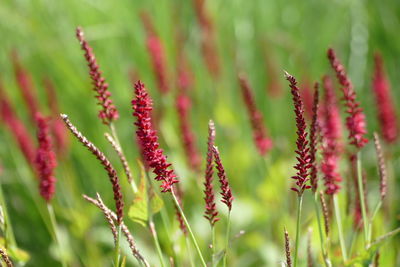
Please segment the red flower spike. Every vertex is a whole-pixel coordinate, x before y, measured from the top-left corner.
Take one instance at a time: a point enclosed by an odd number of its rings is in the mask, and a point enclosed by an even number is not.
[[[214,160],[216,167],[218,171],[217,176],[218,174],[220,184],[222,199],[221,201],[227,205],[229,211],[231,211],[232,207],[232,203],[234,199],[234,198],[231,191],[228,180],[226,176],[225,170],[223,166],[221,161],[219,152],[216,146],[213,146],[213,150]]]
[[[312,191],[315,193],[318,187],[317,167],[316,158],[318,138],[319,126],[319,120],[318,116],[319,110],[319,87],[318,83],[315,83],[314,88],[314,97],[312,109],[312,120],[310,128],[310,134],[309,138],[310,146],[310,163],[311,167],[310,172],[310,180]]]
[[[163,154],[163,150],[159,148],[158,137],[156,132],[153,128],[151,119],[152,101],[146,90],[145,85],[139,81],[135,85],[135,97],[132,101],[133,115],[138,119],[135,123],[137,129],[136,133],[142,147],[143,155],[150,168],[151,168],[156,175],[155,179],[158,181],[162,181],[162,192],[170,192],[174,183],[178,183],[177,177],[174,170],[170,169],[171,164],[167,162],[167,157]]]
[[[294,104],[294,110],[296,118],[297,134],[297,139],[296,144],[297,148],[295,152],[298,156],[296,158],[298,162],[294,167],[297,171],[295,176],[291,177],[296,181],[296,187],[290,188],[300,196],[301,196],[305,190],[312,187],[306,184],[309,179],[308,172],[311,166],[310,161],[310,152],[308,146],[307,134],[306,129],[306,125],[304,117],[304,108],[302,100],[300,96],[299,89],[297,86],[297,82],[295,78],[286,72],[285,73],[285,78],[289,81]]]
[[[253,93],[251,89],[248,81],[244,74],[239,74],[238,78],[240,83],[242,94],[243,99],[246,105],[250,120],[253,131],[253,135],[254,141],[257,147],[259,154],[263,156],[271,149],[272,143],[271,139],[267,136],[266,131],[264,124],[262,113],[257,109]]]
[[[37,150],[35,162],[37,167],[37,173],[39,177],[40,185],[40,193],[43,198],[48,202],[50,202],[55,192],[55,185],[56,179],[54,176],[54,170],[57,164],[55,154],[53,150],[52,144],[50,136],[49,122],[49,118],[45,118],[38,112],[36,116],[37,128],[37,137],[39,146]]]
[[[211,227],[220,219],[217,218],[218,212],[216,208],[215,198],[215,194],[213,186],[213,179],[214,169],[213,171],[214,166],[213,159],[214,159],[213,148],[215,141],[215,128],[214,124],[212,120],[210,120],[208,126],[208,132],[207,155],[206,161],[205,180],[204,185],[205,187],[204,192],[205,196],[204,198],[206,206],[205,207],[205,212],[204,217],[210,222]]]
[[[322,156],[321,171],[324,175],[325,193],[331,195],[338,193],[341,188],[339,184],[343,180],[338,171],[338,162],[341,149],[339,142],[341,135],[341,124],[340,115],[334,90],[331,79],[327,76],[323,77],[324,90],[325,90],[322,115],[322,127],[321,131],[322,139]]]
[[[373,80],[373,91],[375,96],[376,104],[378,111],[378,121],[379,121],[383,139],[388,143],[393,143],[398,139],[399,131],[399,125],[398,127],[396,112],[394,104],[392,100],[392,96],[390,90],[390,86],[389,82],[386,77],[382,57],[377,52],[375,55],[375,64]]]
[[[349,133],[349,138],[350,144],[356,146],[356,148],[360,149],[365,146],[368,140],[365,136],[366,132],[366,123],[365,116],[362,109],[356,99],[356,93],[353,88],[353,86],[345,71],[344,67],[337,57],[335,52],[331,47],[327,53],[329,61],[332,67],[336,74],[338,81],[342,87],[342,91],[344,96],[343,98],[345,102],[346,112],[348,115],[346,119],[346,125],[348,129]]]
[[[87,42],[84,37],[84,33],[79,26],[76,31],[76,35],[80,43],[82,49],[85,53],[84,56],[88,64],[90,77],[91,77],[93,86],[94,86],[93,90],[97,93],[96,97],[98,101],[98,103],[102,108],[99,112],[99,118],[102,120],[103,124],[108,125],[118,118],[119,114],[111,99],[111,93],[108,89],[109,86],[106,82],[104,77],[103,77],[96,59],[92,49]]]

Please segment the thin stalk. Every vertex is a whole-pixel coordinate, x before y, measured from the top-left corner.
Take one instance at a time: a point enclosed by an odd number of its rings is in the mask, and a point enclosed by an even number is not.
[[[155,246],[157,251],[161,266],[164,267],[166,266],[164,262],[163,256],[159,242],[158,237],[153,220],[151,215],[149,220],[149,224],[150,232],[151,232],[154,243]]]
[[[228,215],[227,228],[226,233],[226,237],[225,250],[223,262],[223,266],[226,267],[227,261],[227,257],[229,245],[230,235],[230,231],[231,219],[230,221],[231,212],[229,211]]]
[[[186,235],[185,237],[186,247],[187,248],[189,260],[191,267],[196,267],[196,265],[195,265],[191,249],[189,238],[188,239]]]
[[[347,255],[345,242],[343,232],[342,222],[341,218],[340,211],[339,207],[337,194],[334,194],[333,197],[334,207],[335,213],[338,229],[340,245],[341,246],[343,262],[345,263],[347,260]]]
[[[211,260],[211,267],[214,267],[215,255],[216,248],[215,247],[216,244],[215,239],[215,228],[212,224],[211,227],[211,234],[212,240],[211,249],[212,253]]]
[[[368,237],[368,222],[366,212],[366,208],[364,195],[364,191],[362,178],[361,161],[361,154],[359,151],[357,154],[357,172],[358,186],[360,199],[362,214],[363,223],[364,237],[365,245],[367,248],[369,244]]]
[[[50,222],[52,229],[54,241],[56,242],[57,247],[59,251],[59,254],[62,266],[65,267],[67,266],[67,264],[64,257],[63,252],[60,241],[58,235],[57,227],[57,223],[53,207],[51,203],[47,203],[47,207],[50,219]]]
[[[326,251],[325,250],[325,245],[322,228],[321,217],[321,216],[318,204],[318,194],[316,191],[314,194],[314,204],[316,212],[317,219],[319,232],[320,240],[321,251],[323,256],[325,266],[328,267],[332,266],[331,265]]]
[[[379,200],[379,201],[376,206],[369,221],[368,226],[368,245],[371,241],[372,235],[372,227],[373,221],[379,211],[381,206],[382,206],[382,200]]]
[[[199,247],[195,237],[191,228],[186,218],[173,190],[171,190],[171,194],[174,201],[187,227],[189,233],[191,237],[193,243],[195,247],[201,261],[202,266],[207,267],[206,263]]]
[[[119,267],[120,263],[120,248],[121,230],[121,225],[118,225],[117,228],[117,238],[115,243],[114,256],[114,265],[115,267]]]
[[[294,261],[294,267],[298,266],[297,265],[298,251],[299,241],[300,223],[301,218],[302,204],[303,197],[301,194],[298,198],[297,214],[296,231],[295,249],[294,258],[293,263]]]
[[[109,127],[111,131],[112,136],[119,148],[121,153],[125,158],[125,154],[121,145],[117,134],[116,129],[113,123],[111,123],[110,122]],[[132,179],[130,182],[130,184],[132,188],[134,193],[136,193],[138,191],[137,186],[134,180]]]

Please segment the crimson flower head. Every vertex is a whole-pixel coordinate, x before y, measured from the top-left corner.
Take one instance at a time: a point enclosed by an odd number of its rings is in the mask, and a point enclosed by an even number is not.
[[[295,176],[291,177],[296,181],[296,187],[290,188],[300,196],[301,196],[305,190],[312,187],[306,183],[309,179],[309,169],[311,168],[310,159],[310,154],[307,137],[306,126],[304,115],[304,106],[299,92],[301,92],[297,86],[297,82],[295,78],[291,75],[285,72],[285,78],[289,81],[294,104],[294,110],[296,118],[297,134],[297,139],[296,144],[297,148],[295,152],[297,155],[297,163],[294,167],[297,171]]]
[[[272,141],[267,135],[266,130],[264,125],[262,113],[257,109],[255,101],[254,96],[249,83],[247,79],[243,74],[239,74],[239,82],[241,87],[242,95],[244,102],[245,102],[250,119],[253,130],[253,137],[259,153],[260,155],[264,155],[271,149],[272,145]]]
[[[321,127],[322,145],[322,154],[321,171],[324,175],[325,187],[325,193],[329,195],[336,194],[340,189],[340,183],[342,179],[338,171],[338,164],[341,148],[339,143],[341,136],[341,126],[340,115],[334,90],[332,83],[332,81],[329,76],[323,76],[323,83],[325,92],[321,115],[322,119]]]
[[[228,208],[229,212],[231,211],[232,207],[232,203],[234,199],[234,198],[231,191],[224,167],[221,161],[219,152],[217,147],[213,145],[213,149],[214,161],[216,166],[217,172],[218,170],[217,174],[219,178],[222,200],[221,200]]]
[[[365,146],[368,140],[365,136],[366,132],[366,124],[365,115],[359,103],[356,99],[356,93],[350,80],[347,75],[344,67],[340,61],[337,57],[335,52],[331,47],[327,53],[330,63],[332,67],[336,74],[338,81],[342,87],[343,97],[345,102],[346,112],[348,115],[346,119],[346,125],[349,132],[349,136],[350,144],[354,145],[359,149]]]
[[[35,163],[37,167],[37,172],[39,176],[40,186],[40,193],[43,198],[48,202],[51,200],[55,192],[55,185],[56,179],[54,176],[54,170],[57,164],[55,154],[53,150],[50,134],[49,123],[49,119],[44,117],[38,112],[36,116],[37,128],[37,137],[39,146],[37,150]]]
[[[158,140],[157,132],[153,128],[151,120],[152,101],[144,85],[140,80],[134,85],[135,89],[135,97],[132,101],[132,107],[134,111],[133,115],[137,118],[135,124],[137,128],[136,133],[141,145],[143,155],[145,160],[156,175],[155,179],[158,181],[162,181],[162,192],[171,192],[173,184],[178,182],[177,177],[174,170],[170,169],[171,164],[167,162],[167,158],[160,147]]]
[[[398,137],[399,131],[399,125],[398,127],[396,112],[392,99],[389,82],[386,77],[382,59],[381,55],[377,53],[375,56],[375,66],[373,80],[373,90],[375,97],[377,107],[378,111],[378,117],[381,129],[383,139],[388,143],[392,143],[396,141]]]
[[[82,49],[85,53],[84,56],[88,64],[90,77],[91,77],[93,86],[93,90],[97,93],[96,97],[98,101],[98,103],[102,108],[99,112],[99,118],[102,120],[103,124],[108,125],[118,118],[119,114],[111,99],[111,93],[108,89],[109,85],[106,82],[104,77],[103,77],[96,59],[92,49],[86,40],[85,40],[83,31],[79,26],[76,31],[76,35],[80,43]]]

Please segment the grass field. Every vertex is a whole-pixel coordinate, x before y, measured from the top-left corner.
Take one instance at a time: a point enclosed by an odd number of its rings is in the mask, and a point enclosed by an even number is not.
[[[327,74],[332,77],[337,98],[342,98],[341,90],[326,55],[328,48],[334,48],[352,81],[367,122],[367,138],[371,140],[359,152],[363,175],[366,179],[365,200],[367,217],[372,217],[375,206],[380,202],[381,181],[373,138],[374,131],[380,134],[387,174],[387,194],[373,221],[370,242],[364,241],[365,229],[354,224],[355,213],[360,216],[359,187],[355,186],[349,156],[358,152],[348,144],[344,105],[340,102],[343,137],[338,141],[344,145],[338,162],[342,189],[337,193],[347,257],[344,263],[332,195],[326,195],[331,228],[328,236],[323,232],[323,245],[333,266],[378,266],[375,260],[379,250],[379,266],[400,266],[400,237],[394,235],[374,245],[378,238],[400,226],[399,196],[395,193],[400,189],[400,149],[398,141],[387,143],[383,137],[379,109],[373,91],[374,53],[380,52],[391,88],[391,100],[399,115],[400,53],[400,2],[393,0],[352,1],[338,0],[333,1],[197,0],[188,1],[168,0],[146,1],[67,0],[61,1],[37,0],[3,0],[0,6],[0,81],[2,104],[9,102],[37,148],[37,128],[33,113],[25,99],[15,74],[17,64],[31,77],[31,93],[37,101],[37,110],[54,121],[59,120],[58,128],[65,144],[56,154],[58,164],[55,169],[56,189],[53,199],[47,203],[39,193],[37,167],[24,156],[5,113],[0,114],[0,177],[1,181],[0,248],[5,248],[15,266],[116,266],[116,253],[121,266],[142,266],[134,258],[124,238],[120,240],[121,250],[115,248],[110,228],[101,211],[83,198],[82,194],[95,198],[98,191],[107,206],[114,211],[113,191],[106,172],[99,162],[64,126],[57,113],[67,114],[72,123],[108,157],[118,173],[125,202],[125,222],[135,239],[137,247],[151,266],[161,266],[160,255],[166,266],[203,266],[189,235],[183,234],[176,219],[173,199],[169,192],[161,193],[158,182],[144,177],[154,178],[151,168],[143,176],[140,162],[143,158],[137,140],[131,101],[135,97],[133,83],[140,79],[145,85],[154,102],[153,125],[157,130],[160,144],[180,181],[182,206],[204,257],[210,267],[214,250],[214,266],[223,266],[226,239],[230,240],[225,266],[286,266],[284,228],[288,230],[293,264],[299,266],[325,266],[312,190],[305,190],[299,227],[298,254],[295,258],[297,194],[292,191],[296,160],[296,124],[291,93],[284,70],[297,78],[306,111],[307,132],[311,121],[309,110],[312,100],[313,84]],[[117,154],[104,137],[104,133],[112,131],[98,119],[99,109],[82,50],[76,36],[77,26],[82,28],[108,84],[112,100],[119,112],[119,119],[113,123],[139,192],[135,194],[128,182]],[[217,170],[214,174],[214,186],[219,220],[215,225],[215,250],[209,248],[212,241],[210,223],[204,217],[204,175],[206,166],[208,122],[214,120],[216,131],[215,144],[218,148],[234,198],[230,214],[220,197]],[[273,148],[261,157],[253,140],[253,128],[242,95],[237,73],[242,73],[248,78],[257,108],[263,116],[262,123],[273,143]],[[183,93],[191,102],[186,119],[194,136],[193,144],[201,158],[198,170],[189,164],[181,125],[183,116],[176,106],[177,99]],[[179,78],[182,70],[188,74],[191,82],[186,90],[180,89]],[[161,252],[158,252],[150,230],[150,222],[155,224]],[[149,203],[140,200],[152,190],[161,198]],[[57,96],[49,100],[45,81],[51,81]],[[170,91],[163,93],[158,76],[161,72]],[[324,174],[319,172],[319,190],[324,190]],[[157,56],[161,58],[164,68],[153,68]],[[323,159],[322,151],[317,151],[317,164]],[[149,38],[153,38],[154,51],[149,50]],[[229,217],[230,221],[229,237],[225,236]],[[164,51],[157,51],[160,44]]]

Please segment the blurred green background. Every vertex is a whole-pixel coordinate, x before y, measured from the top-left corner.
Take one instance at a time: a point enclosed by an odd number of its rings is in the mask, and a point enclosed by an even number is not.
[[[201,33],[193,1],[163,0],[152,1],[60,0],[3,0],[0,4],[0,79],[14,107],[34,137],[36,132],[16,83],[10,54],[16,50],[24,67],[31,73],[43,113],[51,116],[42,80],[48,76],[54,83],[61,112],[69,115],[72,122],[92,141],[107,154],[121,173],[127,207],[133,197],[122,174],[122,169],[114,152],[102,135],[109,129],[97,119],[98,109],[81,49],[75,35],[76,26],[82,26],[107,81],[121,117],[116,123],[121,142],[136,180],[140,174],[136,160],[139,156],[135,138],[131,104],[133,91],[129,73],[134,72],[147,86],[158,110],[164,110],[159,126],[162,145],[183,183],[185,209],[201,244],[202,250],[206,251],[210,236],[208,224],[202,217],[203,211],[202,174],[193,173],[187,166],[178,126],[178,116],[175,108],[177,55],[182,47],[195,81],[189,95],[192,99],[191,122],[201,154],[205,156],[208,120],[213,119],[216,124],[218,145],[235,197],[232,219],[232,235],[244,230],[245,234],[232,243],[231,266],[277,266],[284,260],[283,227],[294,237],[295,225],[295,194],[290,190],[294,159],[295,126],[290,93],[283,75],[283,69],[297,77],[301,85],[311,84],[331,72],[326,56],[327,47],[334,47],[347,68],[366,113],[370,138],[373,131],[379,131],[371,86],[374,51],[380,51],[384,59],[396,106],[399,102],[400,39],[398,33],[400,26],[400,2],[396,0],[348,1],[320,1],[206,0],[205,9],[214,26],[216,46],[220,64],[220,75],[216,78],[209,74],[201,52]],[[58,159],[56,196],[53,202],[72,266],[111,266],[113,242],[103,215],[82,199],[81,194],[92,196],[99,191],[109,207],[113,207],[112,192],[105,172],[92,155],[70,135],[70,151]],[[19,247],[29,253],[31,258],[26,266],[58,266],[51,237],[41,217],[45,206],[39,197],[35,178],[6,127],[0,125],[0,156],[3,169],[1,181],[11,220]],[[253,142],[250,124],[237,81],[237,67],[248,75],[267,128],[274,142],[274,149],[264,158],[259,156]],[[165,48],[168,78],[171,90],[166,96],[159,93],[146,44],[146,34],[139,15],[143,11],[148,12]],[[369,199],[372,207],[379,197],[374,150],[371,142],[364,150],[364,165],[368,173]],[[139,247],[153,265],[159,266],[148,230],[126,219]],[[301,248],[305,248],[308,227],[313,227],[313,249],[317,258],[319,246],[313,207],[308,194],[304,207]],[[156,215],[161,241],[168,230],[177,241],[177,253],[183,257],[182,266],[186,266],[185,244],[173,216],[173,209],[169,208],[171,229],[165,229]],[[383,215],[377,219],[378,234],[399,226],[398,197],[392,194],[390,198],[391,218],[385,221]],[[381,266],[396,266],[400,264],[398,238],[382,252]],[[399,148],[395,146],[385,147],[392,155],[388,165],[391,179],[395,180],[400,173]],[[222,248],[225,224],[224,219],[217,224],[218,240]],[[351,216],[347,216],[345,226],[349,241],[353,233]],[[281,94],[274,97],[267,86],[276,81]],[[335,255],[341,254],[336,234],[333,243]],[[305,266],[306,250],[300,250],[300,264]],[[177,43],[177,33],[186,37],[183,46]],[[343,162],[343,176],[349,173],[345,156]],[[390,192],[395,192],[400,188],[393,183]],[[128,266],[133,266],[134,261],[128,257]],[[169,196],[163,196],[166,203],[170,202]],[[361,245],[356,242],[353,252]],[[223,215],[225,209],[218,204]]]

